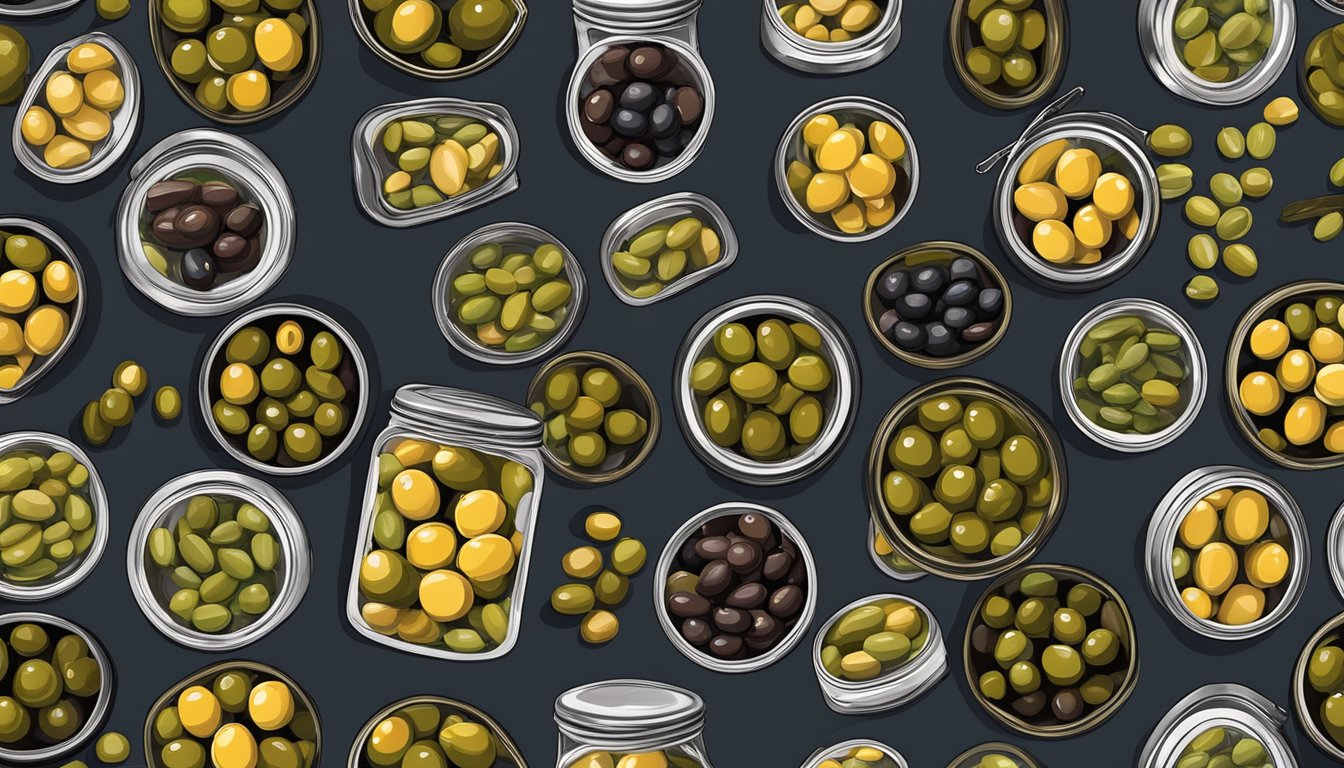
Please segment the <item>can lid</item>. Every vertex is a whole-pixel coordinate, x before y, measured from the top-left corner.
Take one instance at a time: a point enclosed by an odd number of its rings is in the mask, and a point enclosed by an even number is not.
[[[537,444],[541,441],[542,424],[534,414],[516,405],[492,396],[461,389],[423,384],[411,384],[400,387],[393,398],[391,409],[393,413],[410,421],[462,433],[488,435],[496,438]]]
[[[703,700],[692,692],[667,684],[641,680],[612,680],[577,687],[560,695],[555,702],[555,718],[561,731],[572,739],[588,746],[615,746],[631,742],[671,746],[696,738],[703,726],[705,709]]]

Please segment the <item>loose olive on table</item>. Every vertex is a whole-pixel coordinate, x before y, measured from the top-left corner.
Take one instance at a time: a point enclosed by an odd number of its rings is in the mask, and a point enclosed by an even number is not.
[[[16,614],[0,627],[0,664],[9,670],[0,684],[0,753],[18,759],[46,754],[48,759],[69,752],[88,740],[106,714],[111,697],[111,666],[94,639],[68,622],[40,614]]]
[[[0,393],[14,391],[26,380],[34,379],[67,347],[75,331],[84,300],[81,268],[72,261],[64,244],[51,241],[38,229],[28,226],[17,220],[10,220],[0,227],[0,248],[4,249],[0,275]]]
[[[521,754],[512,740],[493,719],[476,709],[451,700],[432,696],[421,696],[407,699],[383,710],[365,727],[352,748],[349,768],[388,768],[392,766],[411,768],[509,768],[523,764]]]
[[[244,186],[218,172],[202,169],[178,174],[154,183],[146,192],[139,222],[144,257],[157,272],[191,289],[205,291],[246,275],[260,265],[267,235],[265,210],[247,195]]]
[[[629,593],[630,579],[642,569],[647,559],[647,551],[643,542],[633,537],[623,537],[615,542],[606,558],[598,547],[614,541],[622,529],[622,520],[611,512],[595,511],[585,517],[584,530],[593,544],[570,549],[562,558],[562,567],[566,577],[573,580],[556,588],[551,595],[551,609],[562,615],[583,616],[580,626],[580,635],[584,642],[594,646],[602,645],[614,639],[619,631],[619,622],[614,611],[624,603]]]
[[[63,67],[47,75],[40,95],[21,117],[21,133],[24,141],[34,154],[39,153],[46,166],[59,171],[73,171],[93,161],[114,140],[113,131],[121,129],[116,118],[120,110],[133,107],[124,104],[126,95],[124,63],[106,45],[92,41],[75,45],[66,56]]]
[[[546,424],[543,439],[544,455],[550,465],[567,478],[578,482],[601,483],[613,481],[633,471],[648,457],[658,436],[660,417],[656,401],[649,387],[633,368],[613,357],[596,352],[574,352],[555,358],[540,370],[534,378],[527,395],[530,409]]]
[[[430,208],[487,186],[498,177],[505,167],[506,154],[512,150],[503,143],[497,128],[491,123],[469,115],[447,114],[402,115],[384,124],[379,130],[375,146],[383,200],[390,208],[401,210]],[[431,5],[425,0],[406,0]]]
[[[465,76],[489,66],[502,57],[520,33],[527,9],[514,0],[449,0],[445,2],[430,0],[361,0],[350,7],[362,39],[382,58],[413,74],[432,79],[445,79]]]

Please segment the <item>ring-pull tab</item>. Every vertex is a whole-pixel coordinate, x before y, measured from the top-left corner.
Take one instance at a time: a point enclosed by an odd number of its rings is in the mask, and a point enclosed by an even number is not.
[[[1001,160],[1014,154],[1020,146],[1026,143],[1040,125],[1070,107],[1083,97],[1086,89],[1079,84],[1044,108],[1026,127],[1016,140],[995,152],[976,166],[976,173],[982,175],[988,172]]]

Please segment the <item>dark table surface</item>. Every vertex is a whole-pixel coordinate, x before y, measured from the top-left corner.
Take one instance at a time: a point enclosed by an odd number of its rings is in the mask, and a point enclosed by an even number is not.
[[[700,16],[703,50],[718,88],[717,116],[704,154],[680,177],[646,189],[599,176],[577,157],[564,128],[562,91],[576,54],[570,9],[563,0],[537,0],[517,48],[490,71],[458,83],[427,84],[393,70],[359,44],[340,0],[320,0],[326,42],[320,74],[307,98],[279,118],[240,131],[280,166],[296,197],[299,241],[290,271],[265,300],[296,299],[330,310],[363,344],[373,370],[376,401],[362,438],[329,472],[272,482],[289,497],[307,526],[315,561],[312,584],[298,612],[270,636],[230,656],[272,663],[295,677],[317,701],[325,731],[322,765],[342,765],[355,731],[377,710],[400,697],[427,692],[460,698],[494,714],[515,737],[533,768],[555,761],[554,696],[574,685],[618,677],[652,678],[691,688],[708,702],[708,751],[717,766],[796,766],[818,747],[862,736],[899,748],[913,766],[940,766],[981,740],[1006,739],[1025,745],[1050,767],[1130,765],[1156,719],[1187,692],[1209,682],[1240,681],[1290,709],[1290,671],[1309,633],[1342,607],[1325,566],[1324,533],[1341,499],[1340,470],[1299,474],[1269,465],[1235,432],[1219,381],[1230,327],[1255,298],[1289,280],[1344,276],[1340,246],[1315,244],[1308,229],[1274,223],[1283,202],[1326,192],[1326,170],[1344,148],[1340,135],[1309,113],[1280,136],[1273,195],[1253,207],[1258,223],[1248,240],[1260,252],[1261,274],[1253,280],[1223,279],[1220,300],[1195,308],[1181,294],[1192,271],[1183,254],[1191,230],[1175,205],[1164,205],[1161,232],[1146,258],[1124,279],[1094,294],[1059,295],[1028,283],[994,240],[987,215],[994,177],[974,174],[975,163],[1018,135],[1035,110],[993,113],[966,95],[949,66],[946,40],[947,2],[908,1],[899,49],[873,70],[839,77],[802,76],[775,63],[759,48],[759,2],[716,0]],[[360,640],[345,623],[343,606],[369,450],[397,385],[423,381],[481,390],[520,402],[534,368],[483,368],[452,352],[433,321],[428,286],[441,258],[456,240],[484,224],[523,220],[554,232],[578,254],[593,288],[588,313],[568,349],[600,349],[626,359],[650,381],[670,417],[673,354],[685,331],[702,313],[726,300],[756,292],[788,293],[818,304],[841,320],[859,352],[863,391],[854,431],[839,458],[817,477],[781,488],[761,489],[730,482],[699,464],[670,420],[648,464],[620,483],[591,490],[547,484],[519,644],[509,656],[486,664],[440,662],[394,652]],[[898,396],[940,375],[899,363],[877,345],[862,321],[858,294],[873,265],[899,247],[927,239],[959,239],[985,251],[1005,270],[1017,294],[1017,312],[1003,345],[963,371],[1016,388],[1051,417],[1066,443],[1071,493],[1061,525],[1037,560],[1082,565],[1109,580],[1126,597],[1138,624],[1142,671],[1137,691],[1113,719],[1084,737],[1034,743],[995,726],[970,698],[958,656],[967,613],[985,585],[928,578],[903,588],[878,573],[864,553],[863,457],[877,422]],[[597,650],[581,645],[575,623],[550,613],[546,597],[562,579],[559,556],[578,543],[572,523],[593,506],[615,509],[655,555],[684,518],[709,505],[737,498],[774,505],[802,528],[820,566],[819,618],[866,594],[901,589],[932,607],[952,648],[952,673],[927,696],[900,711],[865,717],[833,715],[822,701],[805,649],[751,676],[724,676],[693,665],[670,646],[653,616],[651,572],[638,576],[616,641]],[[67,188],[36,181],[5,152],[0,212],[40,217],[70,239],[87,270],[91,310],[73,351],[33,394],[0,410],[0,428],[72,433],[80,407],[103,390],[116,362],[131,357],[147,365],[153,382],[192,391],[202,350],[228,318],[182,319],[141,298],[117,265],[112,220],[130,162],[162,137],[207,122],[177,99],[153,59],[143,3],[119,23],[103,24],[87,2],[58,16],[18,23],[39,61],[52,46],[91,28],[106,28],[134,53],[144,81],[144,120],[129,157],[96,180]],[[1155,502],[1186,471],[1217,462],[1251,467],[1283,481],[1304,509],[1313,546],[1307,595],[1286,622],[1259,639],[1236,644],[1204,640],[1174,623],[1143,586],[1142,537]],[[1063,336],[1082,314],[1105,299],[1144,296],[1172,305],[1198,330],[1216,380],[1201,415],[1186,434],[1166,448],[1135,457],[1101,450],[1067,421],[1054,388]],[[496,101],[510,108],[522,134],[521,191],[501,201],[452,219],[404,232],[381,228],[360,214],[351,183],[350,136],[355,120],[374,105],[431,94]],[[162,482],[194,469],[238,466],[210,441],[193,395],[184,418],[167,428],[142,414],[105,449],[91,451],[112,501],[110,546],[90,580],[39,608],[92,628],[113,655],[120,677],[110,726],[131,735],[138,761],[145,712],[166,687],[220,657],[179,647],[155,632],[134,605],[125,572],[126,536],[141,505]],[[825,97],[858,93],[889,102],[906,114],[923,163],[922,183],[909,216],[889,235],[864,245],[837,245],[803,231],[779,203],[769,168],[780,130],[804,107]],[[1340,18],[1301,0],[1295,61],[1266,96],[1242,108],[1215,110],[1183,102],[1153,80],[1138,49],[1134,0],[1107,2],[1072,3],[1072,46],[1061,88],[1087,86],[1083,107],[1117,112],[1143,127],[1174,121],[1190,127],[1198,145],[1190,162],[1201,180],[1228,163],[1215,154],[1213,136],[1222,125],[1250,126],[1269,97],[1296,93],[1296,64],[1308,38]],[[653,308],[623,306],[601,281],[597,249],[606,224],[633,204],[680,189],[706,193],[726,208],[743,243],[740,261],[725,274]],[[1287,731],[1304,767],[1329,764],[1293,722]]]

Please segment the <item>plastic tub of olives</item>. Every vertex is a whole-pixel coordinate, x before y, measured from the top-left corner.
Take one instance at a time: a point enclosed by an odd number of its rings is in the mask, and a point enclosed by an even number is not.
[[[840,714],[861,715],[888,711],[911,703],[935,687],[948,673],[948,656],[941,628],[936,618],[926,605],[908,596],[893,594],[876,594],[856,600],[839,610],[820,626],[814,641],[812,651],[814,671],[826,703],[832,710]],[[851,611],[881,601],[898,601],[914,607],[923,621],[926,638],[922,646],[896,667],[868,680],[854,681],[839,678],[825,669],[821,658],[827,634]]]
[[[385,720],[396,715],[409,708],[433,707],[442,719],[455,716],[483,726],[492,738],[496,758],[488,764],[488,768],[527,768],[527,764],[518,746],[499,722],[477,707],[455,699],[432,695],[417,695],[394,702],[378,711],[356,734],[347,759],[346,768],[377,768],[377,764],[371,760],[368,746],[376,728]],[[436,733],[427,739],[438,738]]]
[[[0,17],[26,18],[55,13],[79,4],[82,0],[31,0],[21,1],[15,2],[8,2],[0,3]]]
[[[469,52],[474,55],[470,63],[448,68],[430,66],[418,55],[398,53],[389,48],[379,37],[376,30],[378,11],[370,10],[378,3],[366,3],[362,0],[348,0],[348,9],[351,21],[362,42],[381,59],[399,70],[426,80],[443,81],[459,79],[484,71],[504,57],[511,49],[521,35],[528,16],[528,8],[523,0],[498,0],[514,9],[514,17],[498,41],[484,50]],[[448,14],[451,10],[440,10],[440,24],[446,28],[451,22],[441,17]]]
[[[948,768],[1041,768],[1040,764],[1024,750],[1014,745],[1003,742],[988,742],[968,749],[949,763]]]
[[[901,16],[903,0],[874,0],[881,13],[879,20],[870,28],[853,39],[842,41],[818,41],[810,39],[790,28],[779,11],[788,4],[788,0],[763,0],[761,27],[761,43],[763,48],[780,63],[799,71],[811,74],[834,75],[859,71],[876,65],[888,57],[898,46],[902,33]]]
[[[374,221],[385,226],[399,228],[415,226],[450,217],[498,200],[517,190],[520,184],[517,169],[521,143],[517,128],[509,111],[501,105],[450,98],[437,97],[389,104],[376,107],[363,115],[354,128],[352,140],[352,160],[356,195],[362,209]],[[467,117],[484,123],[499,136],[502,170],[493,178],[479,187],[434,205],[406,210],[397,209],[388,203],[382,192],[384,178],[397,169],[393,161],[379,150],[382,132],[392,122],[431,115],[449,115]]]
[[[1161,202],[1156,173],[1145,148],[1147,133],[1117,115],[1104,112],[1063,112],[1083,96],[1084,90],[1080,85],[1049,105],[1031,121],[1018,139],[999,150],[978,165],[976,173],[987,174],[1002,160],[1004,165],[996,184],[992,206],[994,228],[1004,249],[1013,256],[1024,273],[1041,284],[1058,290],[1074,292],[1096,290],[1122,277],[1146,254],[1157,233]],[[1104,247],[1102,259],[1094,265],[1052,264],[1036,254],[1028,241],[1033,223],[1015,211],[1014,198],[1019,170],[1036,149],[1056,140],[1067,140],[1069,147],[1093,150],[1101,160],[1103,172],[1114,171],[1126,176],[1135,192],[1134,209],[1141,219],[1135,238],[1116,248],[1117,237]]]
[[[480,228],[457,243],[445,256],[435,276],[432,291],[432,303],[435,316],[442,334],[457,351],[476,361],[494,365],[521,365],[547,357],[566,343],[577,329],[587,307],[587,283],[584,272],[574,255],[562,241],[540,227],[518,222],[502,222]],[[572,293],[563,318],[550,338],[532,349],[520,352],[512,352],[485,346],[456,316],[453,281],[471,268],[470,257],[477,248],[492,243],[507,247],[535,249],[544,244],[552,244],[559,248],[564,257],[564,267],[557,277],[563,276],[570,284]]]
[[[1181,699],[1158,721],[1139,754],[1136,768],[1179,768],[1187,763],[1182,759],[1189,754],[1208,751],[1193,747],[1207,747],[1221,754],[1232,752],[1238,742],[1248,738],[1260,743],[1265,752],[1260,762],[1275,768],[1295,768],[1298,764],[1284,731],[1288,715],[1284,710],[1257,692],[1236,683],[1217,683],[1200,687]],[[1337,760],[1344,760],[1344,753],[1335,756]]]
[[[885,103],[862,96],[844,96],[821,101],[808,107],[798,114],[783,133],[775,154],[773,171],[777,190],[785,206],[798,222],[814,233],[835,242],[854,243],[870,241],[889,233],[907,214],[917,194],[920,178],[920,163],[915,143],[903,114]],[[895,165],[898,172],[896,184],[891,194],[898,208],[889,222],[856,234],[842,233],[832,222],[829,214],[814,214],[789,189],[788,168],[795,160],[812,167],[811,152],[803,138],[803,129],[810,120],[820,113],[832,114],[841,125],[853,123],[866,133],[869,125],[877,121],[886,122],[895,128],[903,140],[906,148],[905,154]]]
[[[259,148],[242,138],[213,129],[193,129],[171,135],[147,151],[130,169],[130,180],[120,199],[116,219],[118,257],[123,272],[134,287],[151,300],[172,312],[190,316],[218,315],[234,311],[269,291],[288,270],[296,237],[295,210],[290,191],[280,171]],[[265,216],[262,234],[263,252],[258,267],[233,279],[218,282],[204,291],[189,288],[172,276],[174,265],[167,265],[168,275],[156,268],[146,256],[142,219],[147,193],[157,182],[190,176],[202,172],[237,185],[245,200],[259,205]]]
[[[1114,300],[1101,304],[1083,316],[1073,328],[1064,342],[1059,365],[1058,386],[1062,403],[1071,420],[1080,431],[1099,445],[1126,453],[1146,452],[1165,446],[1183,434],[1199,415],[1206,396],[1208,375],[1207,362],[1198,336],[1186,320],[1167,306],[1147,299],[1132,298]],[[1082,360],[1080,349],[1089,332],[1103,321],[1122,316],[1138,316],[1147,324],[1165,328],[1180,337],[1182,344],[1181,363],[1187,368],[1187,376],[1178,386],[1184,408],[1171,424],[1164,428],[1148,434],[1119,432],[1100,425],[1084,414],[1074,390],[1074,382],[1081,377]]]
[[[145,503],[133,526],[129,540],[126,563],[128,578],[137,604],[144,615],[159,632],[175,642],[196,650],[219,652],[237,649],[262,638],[283,623],[299,605],[307,589],[311,568],[311,553],[303,525],[290,503],[278,490],[263,482],[234,472],[207,470],[182,475],[161,486]],[[194,496],[228,497],[258,508],[265,514],[280,545],[280,558],[274,570],[278,583],[269,609],[258,617],[245,615],[235,618],[229,631],[218,633],[201,632],[180,619],[166,608],[177,588],[165,570],[158,568],[149,558],[146,545],[150,531],[160,527],[170,530],[185,516],[188,503]]]
[[[672,297],[728,269],[736,260],[739,250],[739,242],[728,216],[714,201],[699,193],[685,192],[672,194],[646,202],[631,209],[612,222],[604,234],[601,249],[603,275],[612,291],[620,301],[631,306],[647,306]],[[613,255],[640,232],[659,223],[674,222],[685,217],[695,217],[717,234],[721,245],[721,255],[715,263],[702,268],[688,271],[664,286],[662,290],[650,297],[637,297],[627,290],[613,265]]]
[[[132,146],[139,125],[142,95],[139,72],[129,51],[113,37],[103,32],[91,32],[71,39],[55,47],[36,70],[16,108],[12,134],[12,148],[16,158],[32,174],[48,182],[60,184],[74,184],[90,180],[100,175],[121,159]],[[23,117],[44,92],[47,80],[55,72],[64,71],[68,54],[76,47],[86,43],[93,43],[105,47],[115,59],[113,71],[122,82],[124,93],[123,103],[111,114],[111,124],[108,136],[92,145],[89,162],[71,168],[57,169],[47,164],[41,151],[28,143],[22,133]]]
[[[0,217],[0,230],[12,234],[34,235],[45,243],[53,257],[68,263],[75,276],[78,292],[67,313],[69,320],[68,329],[63,340],[51,354],[38,358],[13,387],[0,390],[0,405],[15,402],[33,390],[37,383],[54,369],[72,346],[81,328],[86,312],[88,291],[91,290],[79,260],[68,243],[52,229],[34,219],[23,217]]]
[[[1337,763],[1344,763],[1344,733],[1336,732],[1333,737],[1321,722],[1325,703],[1331,700],[1338,702],[1340,688],[1344,687],[1338,680],[1340,657],[1322,658],[1319,649],[1326,645],[1344,648],[1344,612],[1329,619],[1316,630],[1306,642],[1295,664],[1291,683],[1293,703],[1298,723],[1316,747]],[[1314,674],[1323,674],[1331,678],[1327,687],[1336,692],[1332,694],[1317,689],[1311,678]]]
[[[1296,10],[1294,0],[1261,0],[1265,15],[1274,25],[1267,42],[1257,41],[1239,51],[1254,49],[1263,57],[1247,71],[1225,82],[1217,82],[1200,77],[1187,65],[1184,55],[1185,41],[1176,36],[1174,26],[1178,15],[1189,7],[1181,0],[1142,0],[1138,5],[1138,30],[1141,50],[1152,74],[1172,93],[1196,102],[1212,106],[1233,106],[1251,101],[1269,89],[1279,78],[1292,56],[1296,34]],[[1236,10],[1241,11],[1241,3],[1236,3]]]
[[[893,748],[881,742],[865,739],[852,739],[818,750],[803,764],[802,768],[822,768],[832,762],[847,765],[851,764],[848,759],[859,750],[873,750],[880,754],[879,759],[871,761],[865,759],[858,762],[865,768],[908,768],[909,764],[901,754]]]

